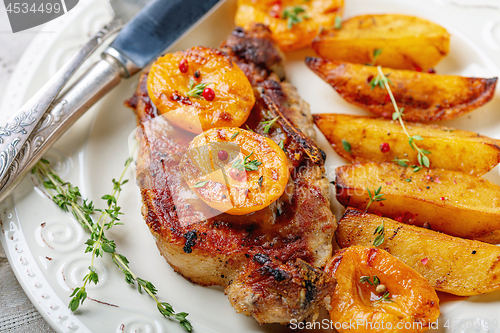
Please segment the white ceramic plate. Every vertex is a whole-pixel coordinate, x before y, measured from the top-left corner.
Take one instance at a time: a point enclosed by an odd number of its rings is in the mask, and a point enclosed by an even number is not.
[[[184,332],[177,323],[164,319],[157,311],[153,301],[126,284],[109,259],[98,260],[97,265],[101,281],[97,287],[88,287],[90,299],[73,315],[67,308],[71,288],[78,286],[89,265],[90,256],[84,253],[86,234],[70,214],[64,213],[36,189],[29,175],[1,208],[2,230],[0,238],[14,270],[26,293],[51,325],[59,332]],[[117,249],[130,259],[132,269],[158,286],[160,300],[171,302],[176,310],[188,312],[196,332],[282,332],[288,329],[275,325],[260,326],[252,319],[234,312],[221,288],[205,288],[192,284],[174,272],[160,255],[140,213],[140,195],[137,187],[129,183],[119,199],[126,215],[121,219],[126,225],[113,228],[108,235],[117,241]],[[100,196],[111,191],[111,179],[119,176],[128,155],[127,137],[136,125],[132,112],[123,106],[123,101],[132,95],[137,83],[137,76],[123,82],[88,112],[56,145],[47,155],[63,178],[79,185],[84,197],[91,198],[101,207]],[[345,17],[366,13],[406,13],[429,19],[446,27],[452,35],[450,53],[436,68],[439,73],[489,77],[500,75],[500,0],[494,0],[375,0],[346,0]],[[46,26],[20,61],[6,92],[0,115],[5,116],[11,109],[16,109],[39,88],[90,35],[109,19],[103,0],[80,1],[79,9]],[[500,332],[500,292],[443,303],[438,332]],[[302,97],[309,102],[314,113],[330,112],[360,114],[365,112],[346,103],[325,83],[305,67],[303,60],[312,51],[299,51],[288,55],[287,72],[289,80],[296,85]],[[236,0],[229,0],[216,13],[173,46],[173,51],[197,45],[216,46],[231,32]],[[485,106],[458,119],[444,124],[500,139],[500,97],[497,89],[496,97]],[[320,133],[319,143],[327,155],[328,178],[333,179],[335,166],[346,164],[328,145]],[[499,168],[495,168],[486,177],[500,185]],[[338,218],[342,210],[335,203],[332,207]]]

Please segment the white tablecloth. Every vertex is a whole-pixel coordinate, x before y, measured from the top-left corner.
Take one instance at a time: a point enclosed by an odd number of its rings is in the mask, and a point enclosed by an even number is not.
[[[9,332],[15,332],[52,333],[54,332],[32,304],[20,286],[6,258],[3,248],[0,245],[0,333]],[[3,4],[0,4],[0,101],[1,101],[9,80],[11,74],[19,58],[37,33],[38,28],[30,29],[29,31],[13,34],[10,29],[6,12]]]

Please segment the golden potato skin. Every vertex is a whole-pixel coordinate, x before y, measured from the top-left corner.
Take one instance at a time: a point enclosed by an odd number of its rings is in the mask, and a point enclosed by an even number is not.
[[[370,14],[353,17],[343,22],[341,29],[326,29],[312,42],[312,47],[320,57],[333,60],[364,64],[369,63],[397,69],[420,70],[426,71],[436,65],[449,51],[449,44],[450,36],[444,28],[434,23],[424,19],[412,16],[397,14],[386,14],[376,15]],[[374,53],[375,49],[381,49],[382,53],[374,60]]]
[[[439,169],[424,169],[414,174],[413,168],[404,168],[392,163],[364,163],[339,167],[336,171],[336,195],[339,202],[346,207],[351,206],[364,210],[369,200],[367,189],[373,190],[382,187],[381,192],[386,200],[372,203],[369,208],[369,212],[378,212],[385,216],[400,220],[405,223],[423,226],[427,222],[431,229],[462,238],[475,239],[496,243],[500,241],[500,187],[485,179],[454,171]]]
[[[164,115],[172,123],[192,133],[199,133],[210,128],[226,126],[239,127],[246,121],[255,102],[253,91],[249,81],[240,68],[232,62],[230,58],[223,52],[215,49],[203,47],[194,47],[188,50],[167,54],[157,59],[151,67],[147,80],[148,94],[160,114]],[[195,85],[202,83],[212,83],[206,87],[215,90],[215,99],[209,102],[203,98],[187,97],[191,78]],[[182,73],[179,68],[180,60],[188,60],[188,69],[186,73]],[[194,74],[197,70],[200,75],[197,79]]]
[[[340,333],[348,332],[381,333],[385,332],[398,333],[423,332],[429,329],[430,324],[438,318],[440,313],[438,296],[427,280],[409,266],[385,251],[377,248],[361,246],[352,246],[336,253],[326,269],[338,282],[334,292],[331,296],[331,303],[330,318],[335,323],[343,323],[352,321],[363,320],[372,324],[383,322],[392,324],[392,328],[377,326],[364,325],[358,329],[341,328],[336,330]],[[377,302],[375,287],[366,283],[360,283],[360,278],[364,276],[376,276],[380,279],[380,283],[386,286],[393,302]],[[416,323],[421,324],[420,328],[413,324],[411,329],[404,329],[404,323]],[[398,329],[398,322],[402,328]]]
[[[307,1],[299,0],[283,0],[279,1],[273,0],[238,0],[238,7],[235,18],[235,24],[248,30],[253,23],[261,23],[267,25],[272,32],[272,36],[274,40],[282,50],[286,52],[303,48],[309,46],[321,27],[329,27],[334,26],[336,17],[342,15],[343,10],[344,0],[311,0]],[[302,7],[310,18],[304,19],[299,23],[293,25],[289,30],[287,24],[287,19],[283,18],[283,10],[288,7],[292,7],[297,6]]]
[[[362,212],[349,207],[339,222],[339,226],[336,232],[336,241],[341,248],[358,245],[365,246],[372,246],[375,237],[372,232],[383,222],[385,229],[385,242],[379,246],[411,267],[429,281],[430,285],[437,290],[460,296],[470,296],[500,290],[500,247],[476,241],[457,238],[427,229],[396,222],[390,219]]]
[[[402,70],[383,68],[384,74],[388,76],[392,83],[391,90],[399,107],[404,109],[404,119],[410,121],[433,121],[454,119],[483,105],[492,99],[498,78],[471,78],[449,75],[441,75]],[[368,82],[379,74],[376,67],[308,57],[306,61],[307,66],[328,83],[348,102],[379,115],[391,119],[394,112],[394,107],[385,88],[378,87],[372,88]]]
[[[398,122],[381,118],[357,116],[338,114],[313,114],[315,123],[339,155],[352,162],[393,162],[395,158],[408,159],[407,165],[418,165],[417,152],[410,147],[407,136]],[[431,124],[425,124],[406,122],[405,125],[410,135],[420,135],[425,139],[418,142],[418,147],[432,152],[428,156],[431,168],[453,170],[479,176],[485,174],[496,166],[500,161],[500,141],[479,135],[475,133]],[[348,141],[351,147],[350,153],[343,148],[342,140]],[[383,143],[389,144],[390,151],[383,153],[380,148]],[[460,163],[457,163],[457,156],[460,156]]]
[[[223,128],[213,128],[200,134],[193,139],[189,146],[180,163],[180,169],[183,177],[194,192],[208,205],[220,211],[233,215],[244,215],[263,209],[278,199],[284,192],[290,175],[287,157],[282,149],[271,139],[241,128],[225,127]],[[233,168],[233,161],[238,159],[243,163],[244,157],[251,155],[248,161],[257,160],[260,164],[255,171],[241,171]],[[222,161],[218,157],[218,153],[223,149],[228,155],[227,159]]]

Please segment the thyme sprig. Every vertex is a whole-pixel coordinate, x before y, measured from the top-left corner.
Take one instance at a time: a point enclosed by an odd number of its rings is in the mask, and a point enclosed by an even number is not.
[[[93,283],[97,285],[99,277],[94,265],[96,257],[103,257],[105,252],[111,254],[116,253],[116,245],[114,241],[107,238],[104,233],[104,229],[108,230],[114,226],[122,224],[119,219],[119,215],[124,215],[120,212],[121,207],[117,205],[117,201],[122,190],[122,186],[129,180],[122,180],[131,162],[130,158],[125,162],[125,167],[118,181],[113,178],[113,190],[111,194],[106,194],[101,198],[107,202],[107,208],[103,210],[99,209],[94,210],[101,213],[96,223],[91,224],[91,233],[90,237],[85,243],[87,246],[85,253],[91,252],[91,261],[88,273],[83,277],[83,286],[75,288],[71,296],[72,298],[68,307],[74,312],[83,303],[87,296],[86,287],[89,283]],[[108,216],[111,221],[106,223]]]
[[[263,130],[264,133],[268,133],[269,132],[271,128],[278,119],[280,117],[276,117],[272,119],[267,121],[263,121],[258,124],[261,124],[266,125]]]
[[[392,115],[392,119],[395,121],[398,120],[404,132],[408,138],[408,142],[412,149],[417,152],[417,160],[420,165],[413,165],[412,167],[414,172],[418,171],[423,167],[429,168],[430,162],[426,155],[431,154],[431,152],[427,150],[418,147],[415,141],[421,141],[424,139],[419,135],[415,135],[411,136],[408,132],[406,128],[405,124],[403,120],[403,116],[404,108],[400,108],[398,107],[389,84],[387,77],[383,72],[381,66],[376,66],[379,74],[377,75],[378,81],[378,85],[382,84],[387,91],[394,107],[395,111]],[[376,79],[374,78],[372,81]]]
[[[210,82],[208,83],[202,83],[195,85],[194,86],[195,81],[191,78],[190,77],[189,90],[186,95],[189,97],[200,98],[202,94],[204,89],[209,85],[213,83]]]
[[[259,167],[262,163],[257,160],[255,160],[249,161],[250,157],[254,154],[253,153],[252,151],[250,154],[243,159],[243,162],[240,157],[233,162],[231,167],[240,171],[245,171],[243,170],[250,171],[254,171],[258,170],[258,165]]]
[[[380,88],[384,89],[386,83],[389,84],[393,85],[392,81],[387,77],[391,74],[384,75],[383,73],[382,75],[378,74],[378,75],[374,77],[370,80],[369,85],[370,85],[372,90],[376,87],[380,87]]]
[[[367,283],[376,288],[376,292],[378,293],[379,291],[377,287],[380,286],[382,287],[382,291],[379,292],[381,293],[383,292],[383,294],[379,299],[375,301],[375,303],[384,302],[394,302],[391,298],[389,292],[383,290],[387,290],[386,286],[382,285],[379,278],[375,275],[373,277],[367,276],[362,276],[359,281],[359,283],[364,284],[362,283]]]
[[[385,231],[384,222],[383,222],[378,226],[376,227],[374,231],[374,235],[377,235],[374,240],[372,245],[376,247],[384,243],[385,239]]]
[[[284,9],[283,14],[283,19],[287,19],[287,27],[289,30],[292,29],[293,25],[297,24],[303,21],[303,19],[310,19],[310,16],[305,13],[305,9],[303,7],[299,6],[289,6]],[[302,13],[302,16],[299,15]]]
[[[128,284],[133,285],[137,285],[138,292],[142,294],[143,289],[156,303],[158,311],[165,317],[174,317],[174,319],[178,321],[181,326],[185,328],[188,332],[192,332],[192,324],[186,318],[188,315],[188,313],[182,312],[176,313],[173,308],[169,303],[165,302],[160,302],[156,296],[157,290],[155,286],[150,282],[140,278],[131,271],[129,267],[129,262],[126,257],[115,252],[112,255],[112,259],[114,263],[118,266],[125,276],[125,280]]]
[[[379,278],[375,275],[374,274],[373,278],[369,276],[362,276],[360,279],[359,283],[366,283],[370,284],[370,285],[375,287],[379,285],[380,283],[380,282]],[[373,282],[370,280],[373,279]]]
[[[365,209],[365,212],[369,210],[368,209],[373,202],[377,201],[377,202],[381,201],[385,201],[386,199],[381,197],[385,194],[381,193],[380,194],[382,187],[381,185],[378,189],[374,190],[373,195],[370,190],[371,189],[366,188],[368,192],[369,198],[370,199]]]
[[[382,186],[379,187],[379,188],[373,191],[373,195],[372,192],[367,188],[366,188],[368,192],[369,198],[370,199],[366,207],[365,212],[369,210],[368,209],[373,202],[386,200],[387,199],[381,197],[385,194],[381,193]],[[382,244],[385,240],[385,233],[384,222],[382,222],[381,225],[377,226],[374,232],[374,235],[377,235],[374,240],[373,242],[373,246],[378,246]]]
[[[62,180],[50,166],[48,160],[42,159],[31,171],[37,176],[51,200],[66,212],[71,212],[84,229],[90,232],[90,237],[86,242],[87,247],[85,253],[92,252],[91,262],[87,273],[83,279],[83,285],[74,289],[68,308],[75,312],[81,306],[87,298],[87,292],[86,287],[91,283],[98,284],[99,276],[94,263],[96,258],[108,253],[116,265],[125,276],[125,281],[132,285],[136,285],[141,294],[143,289],[156,302],[159,312],[166,317],[174,317],[188,332],[192,332],[192,325],[186,318],[188,314],[184,312],[176,313],[170,304],[165,302],[160,302],[156,296],[157,290],[152,283],[139,277],[130,269],[128,258],[116,252],[116,246],[115,241],[106,237],[105,232],[114,226],[122,224],[118,216],[123,215],[117,203],[123,185],[129,181],[123,179],[132,161],[132,157],[126,160],[124,171],[118,180],[113,179],[113,190],[111,194],[104,195],[102,199],[106,201],[107,208],[103,210],[94,208],[93,202],[82,198],[78,187]],[[101,213],[96,223],[91,216],[96,212]],[[110,222],[106,222],[109,217]]]
[[[386,302],[392,302],[393,304],[394,300],[391,299],[390,294],[387,290],[376,302],[375,300],[375,303]]]

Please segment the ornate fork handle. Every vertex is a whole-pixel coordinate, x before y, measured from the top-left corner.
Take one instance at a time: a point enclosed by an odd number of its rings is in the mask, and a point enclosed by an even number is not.
[[[17,168],[13,163],[20,160],[17,156],[24,149],[25,143],[44,117],[59,93],[80,66],[107,38],[120,29],[123,25],[123,20],[115,19],[110,22],[90,39],[55,75],[26,103],[4,124],[0,128],[0,192],[7,182],[11,172],[9,171],[12,167]]]
[[[101,60],[93,66],[71,87],[59,97],[26,141],[8,169],[6,175],[0,183],[0,202],[5,199],[22,179],[24,175],[30,171],[43,155],[52,145],[85,111],[121,81],[121,72],[119,68],[115,67],[109,62],[105,60]]]

